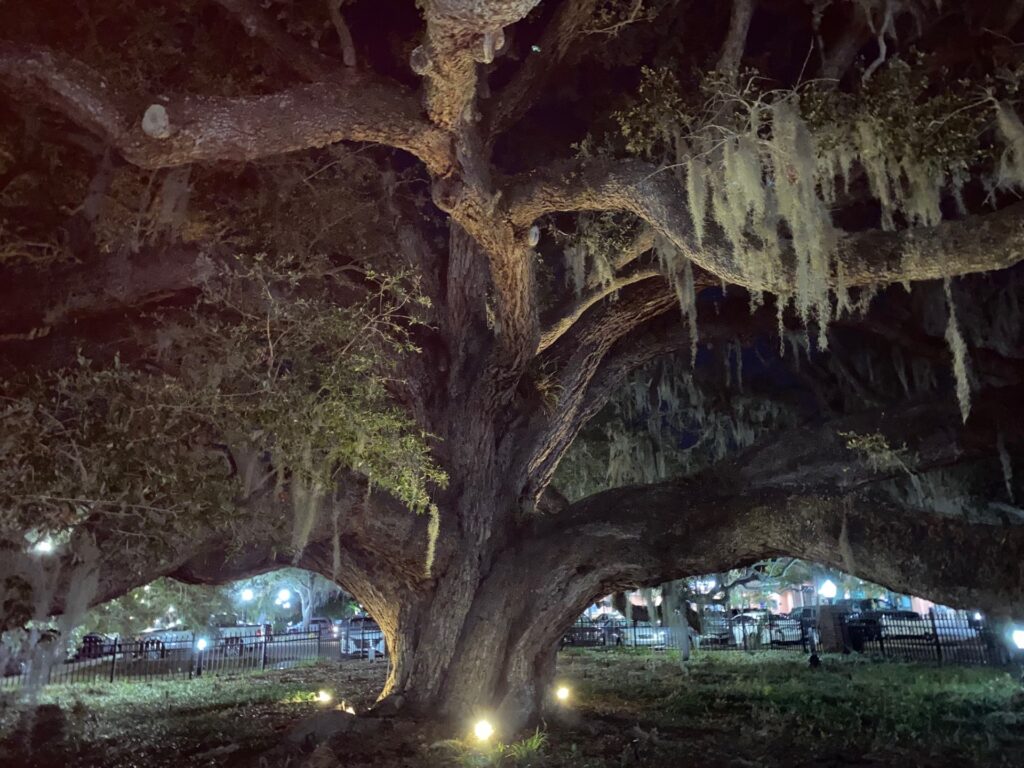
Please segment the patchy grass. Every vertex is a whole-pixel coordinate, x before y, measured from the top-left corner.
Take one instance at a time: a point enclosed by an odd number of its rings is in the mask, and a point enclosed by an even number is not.
[[[559,682],[573,689],[568,706],[551,706],[541,730],[503,737],[509,743],[480,747],[458,740],[437,740],[436,728],[413,749],[381,743],[347,755],[344,740],[334,745],[343,765],[415,768],[503,766],[507,768],[624,768],[628,766],[898,766],[1024,766],[1024,694],[1016,680],[1003,670],[947,668],[825,656],[821,668],[811,670],[802,654],[706,653],[681,670],[670,654],[568,651],[559,658]],[[33,722],[28,704],[8,704],[0,714],[0,764],[29,768],[162,766],[242,768],[259,764],[256,756],[276,744],[293,723],[320,708],[315,695],[322,688],[362,709],[372,702],[387,670],[383,663],[348,662],[236,677],[160,683],[54,687],[41,696]]]
[[[324,707],[316,699],[320,689],[332,693],[332,705],[344,700],[361,710],[373,703],[380,689],[387,665],[348,661],[342,668],[338,664],[312,663],[281,670],[235,676],[161,682],[63,685],[46,688],[37,698],[36,707],[8,696],[0,701],[0,765],[22,768],[86,768],[143,766],[147,768],[236,765],[252,766],[254,756],[277,744],[282,733],[298,720]]]
[[[573,739],[581,729],[557,726],[548,734],[553,746],[562,745],[552,764],[573,755],[576,766],[669,765],[675,760],[698,755],[700,765],[864,765],[967,766],[1024,765],[1024,692],[1007,671],[981,668],[944,668],[843,657],[824,657],[822,666],[812,670],[802,654],[705,653],[688,665],[685,674],[670,656],[624,656],[612,654],[565,654],[559,672],[578,689],[577,723],[592,739]]]

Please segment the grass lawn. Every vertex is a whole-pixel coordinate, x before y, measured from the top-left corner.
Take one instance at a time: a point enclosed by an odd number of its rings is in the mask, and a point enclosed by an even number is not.
[[[560,656],[558,680],[572,689],[569,706],[551,708],[539,733],[506,746],[481,749],[431,731],[412,750],[368,739],[332,743],[344,766],[530,766],[550,768],[622,768],[626,766],[964,766],[1024,766],[1024,693],[1015,678],[1003,670],[948,668],[826,657],[819,669],[810,669],[803,655],[724,653],[702,655],[681,672],[669,654],[569,651]],[[340,666],[323,664],[244,676],[161,683],[53,687],[39,697],[33,719],[31,705],[5,700],[0,715],[0,765],[33,768],[76,766],[140,767],[257,766],[259,754],[276,744],[295,721],[325,706],[314,700],[322,688],[362,709],[371,704],[387,670],[383,663],[347,662]]]

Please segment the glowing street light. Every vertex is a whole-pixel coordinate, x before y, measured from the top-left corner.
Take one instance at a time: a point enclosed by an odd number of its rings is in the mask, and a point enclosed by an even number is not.
[[[474,736],[478,741],[485,742],[489,740],[494,735],[494,729],[490,722],[485,719],[481,719],[474,725]]]
[[[291,591],[283,587],[277,594],[277,602],[283,603],[289,600],[291,596]]]
[[[818,591],[819,595],[827,599],[832,599],[836,597],[837,593],[837,585],[832,580],[828,579],[821,585]]]
[[[54,543],[49,539],[41,539],[32,547],[32,551],[38,554],[45,555],[52,554],[54,550]]]
[[[1017,649],[1024,650],[1024,629],[1018,629],[1013,631],[1011,636],[1013,642]]]
[[[253,600],[255,596],[254,590],[247,588],[242,590],[240,597],[243,602],[249,602]]]
[[[565,703],[569,701],[570,695],[570,689],[565,686],[561,686],[556,689],[555,693],[556,699],[560,702]]]
[[[200,638],[196,643],[197,650],[202,651],[206,649],[208,645],[208,641],[204,638]]]

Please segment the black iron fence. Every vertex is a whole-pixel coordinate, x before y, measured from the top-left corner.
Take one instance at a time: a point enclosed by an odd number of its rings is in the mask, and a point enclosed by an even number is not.
[[[663,626],[659,623],[623,620],[595,621],[582,617],[563,635],[560,647],[608,648],[632,648],[658,650],[683,647],[682,631],[688,632],[690,647],[696,650],[751,650],[768,649],[809,651],[816,638],[816,629],[797,620],[771,614],[734,616],[723,613],[706,614],[700,623],[700,629]]]
[[[134,640],[103,639],[86,643],[69,655],[63,656],[58,643],[40,643],[31,654],[9,656],[3,662],[0,689],[63,683],[133,681],[160,679],[189,679],[204,675],[272,668],[314,659],[339,659],[346,653],[347,633],[311,631],[275,635],[260,633],[233,634],[229,636],[209,637],[188,633]]]
[[[690,646],[697,653],[708,651],[781,651],[861,653],[899,659],[958,664],[1004,664],[1011,658],[1005,641],[980,614],[931,611],[927,614],[896,610],[873,611],[856,613],[833,613],[823,609],[819,619],[795,618],[760,612],[739,613],[707,612],[702,616],[699,630],[688,626]],[[640,621],[606,619],[595,621],[582,616],[563,636],[560,647],[605,648],[635,648],[656,651],[682,647],[681,629]]]
[[[979,615],[973,615],[963,612],[938,612],[932,610],[926,615],[910,612],[870,612],[859,614],[840,614],[836,618],[843,651],[878,655],[884,657],[958,664],[1002,664],[1008,661],[1008,648],[996,631]]]

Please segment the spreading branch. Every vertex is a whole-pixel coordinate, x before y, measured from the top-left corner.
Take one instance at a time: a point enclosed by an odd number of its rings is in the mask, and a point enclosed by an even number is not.
[[[616,293],[627,286],[646,280],[662,276],[658,268],[648,267],[630,271],[625,274],[616,276],[607,282],[597,286],[578,298],[576,302],[566,309],[543,330],[537,349],[538,353],[543,352],[559,339],[592,307],[603,299]]]
[[[687,211],[685,190],[673,174],[641,161],[626,160],[595,163],[546,174],[534,174],[510,190],[508,206],[513,220],[524,227],[540,216],[558,211],[625,211],[639,216],[701,268],[731,283],[751,289],[768,291],[782,295],[793,295],[797,288],[795,259],[791,251],[784,251],[781,264],[768,275],[754,275],[736,258],[730,246],[705,240],[703,248],[696,248]],[[1016,203],[987,215],[975,215],[930,226],[890,232],[875,230],[841,235],[835,257],[841,269],[830,275],[831,288],[841,288],[836,272],[842,272],[842,286],[851,287],[936,279],[1007,268],[1024,258],[1024,203]]]
[[[842,437],[844,432],[872,429],[908,441],[915,458],[912,470],[923,470],[993,454],[1000,410],[1022,394],[1019,389],[991,392],[992,403],[970,433],[962,432],[954,403],[920,405],[895,414],[863,413],[826,425],[777,434],[740,457],[685,480],[610,490],[581,500],[556,517],[539,522],[536,546],[577,574],[592,566],[601,576],[593,594],[747,565],[768,557],[793,556],[837,567],[897,590],[925,595],[949,604],[1024,614],[1024,573],[1017,567],[1024,557],[1024,526],[987,525],[899,505],[871,491],[871,484],[905,470],[884,470],[858,458]],[[922,542],[946,542],[947,546],[922,546]]]
[[[34,46],[0,43],[0,86],[17,98],[42,102],[114,145],[129,162],[145,168],[159,168],[200,162],[247,161],[283,153],[323,146],[344,140],[382,143],[411,152],[422,160],[432,172],[444,173],[452,163],[449,137],[423,120],[416,98],[395,85],[351,70],[335,81],[298,86],[276,94],[232,98],[193,96],[143,100],[116,96],[100,74],[85,65],[59,53]]]
[[[101,260],[45,272],[27,271],[14,280],[7,281],[0,290],[0,341],[27,340],[43,337],[62,324],[148,305],[202,285],[215,271],[216,249],[194,243],[146,250],[137,254],[111,253]],[[25,291],[26,284],[39,286],[38,290]]]

